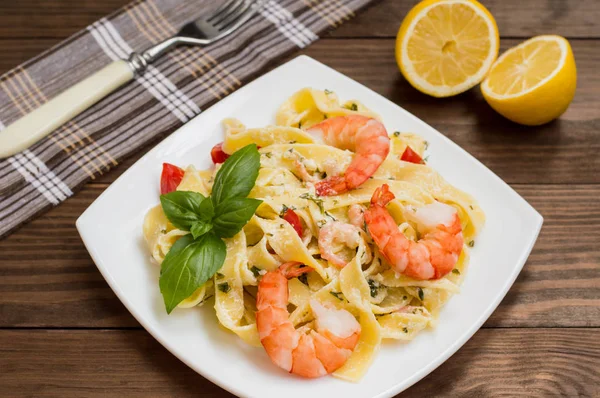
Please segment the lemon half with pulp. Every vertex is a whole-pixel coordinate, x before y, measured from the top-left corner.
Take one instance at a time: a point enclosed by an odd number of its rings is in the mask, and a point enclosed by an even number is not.
[[[565,38],[554,35],[545,35],[532,38],[506,51],[493,66],[488,76],[480,86],[484,97],[491,107],[507,118],[518,123],[528,125],[538,125],[546,123],[558,117],[567,109],[575,94],[577,76],[574,57],[569,43]]]
[[[499,46],[499,35],[495,19],[484,6],[475,0],[425,0],[415,6],[405,17],[398,33],[396,43],[396,60],[403,75],[418,91],[437,97],[446,97],[461,93],[471,88],[483,80],[497,57]]]

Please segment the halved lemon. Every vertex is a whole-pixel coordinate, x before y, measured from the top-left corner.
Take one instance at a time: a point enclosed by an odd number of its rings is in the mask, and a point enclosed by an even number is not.
[[[565,38],[554,35],[545,35],[532,38],[506,51],[493,66],[488,76],[481,85],[482,92],[487,102],[498,112],[507,118],[518,123],[528,125],[540,125],[559,117],[568,107],[574,97],[577,77],[574,57],[569,43]]]
[[[425,0],[415,6],[405,17],[398,32],[396,43],[396,60],[403,75],[418,91],[437,97],[446,97],[461,93],[471,88],[483,80],[498,55],[499,37],[497,26],[493,17],[483,5],[474,0]]]

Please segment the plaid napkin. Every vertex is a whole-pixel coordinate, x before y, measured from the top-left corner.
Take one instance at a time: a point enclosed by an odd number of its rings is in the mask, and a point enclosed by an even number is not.
[[[92,180],[116,166],[120,161],[157,136],[171,132],[201,112],[202,108],[223,98],[241,86],[270,61],[296,48],[303,48],[318,39],[318,34],[327,29],[336,27],[372,0],[269,0],[253,18],[236,33],[208,47],[181,47],[171,51],[148,68],[146,72],[28,149],[7,159],[0,160],[0,238],[25,222],[68,198],[87,181]],[[138,52],[175,34],[182,25],[216,8],[218,2],[206,0],[140,0],[130,4],[0,77],[0,130],[72,85],[114,60],[125,58],[134,50]]]

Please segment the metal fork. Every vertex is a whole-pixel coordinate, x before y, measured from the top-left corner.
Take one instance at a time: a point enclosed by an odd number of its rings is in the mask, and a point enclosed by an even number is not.
[[[127,60],[116,61],[71,87],[15,122],[0,132],[0,158],[8,157],[27,148],[82,112],[138,75],[142,75],[149,64],[174,47],[181,45],[206,46],[226,37],[237,30],[253,16],[266,0],[229,0],[212,12],[184,25],[178,34],[140,53],[131,53]]]

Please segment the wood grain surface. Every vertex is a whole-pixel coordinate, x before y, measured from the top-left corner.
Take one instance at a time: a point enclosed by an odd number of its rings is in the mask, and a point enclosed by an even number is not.
[[[482,2],[494,16],[502,36],[507,37],[524,37],[547,33],[559,34],[571,38],[600,38],[600,10],[597,5],[597,0],[484,0]],[[56,0],[19,0],[0,2],[0,38],[30,38],[49,37],[61,39],[130,2],[126,0],[80,1]],[[366,9],[351,22],[341,26],[332,32],[331,36],[340,38],[369,37],[395,37],[404,15],[419,1],[415,0],[387,0],[377,2]]]
[[[406,397],[573,396],[600,397],[600,155],[600,51],[600,0],[482,0],[496,18],[501,34],[501,51],[532,35],[554,33],[570,37],[578,68],[578,89],[572,105],[560,120],[535,128],[521,127],[500,117],[485,104],[478,88],[450,99],[436,99],[420,94],[404,81],[396,66],[393,51],[395,35],[404,14],[418,1],[410,0],[382,0],[305,49],[269,65],[265,72],[302,53],[321,61],[378,92],[438,129],[497,173],[542,214],[545,219],[541,234],[520,276],[483,328],[457,353],[427,377],[399,396]],[[75,196],[0,241],[0,396],[188,396],[225,397],[232,396],[189,369],[144,331],[111,291],[90,258],[75,229],[75,220],[102,191],[150,148],[148,147],[81,189]],[[0,1],[0,74],[37,54],[125,4],[127,0],[84,1],[55,0]]]
[[[0,369],[0,384],[6,391],[17,392],[25,396],[109,396],[232,397],[232,395],[204,379],[173,356],[147,333],[139,330],[2,330],[0,334]],[[402,398],[441,396],[459,397],[522,396],[580,396],[594,397],[599,393],[600,376],[596,368],[600,357],[600,349],[594,329],[482,329],[450,359],[423,380],[402,394]]]

